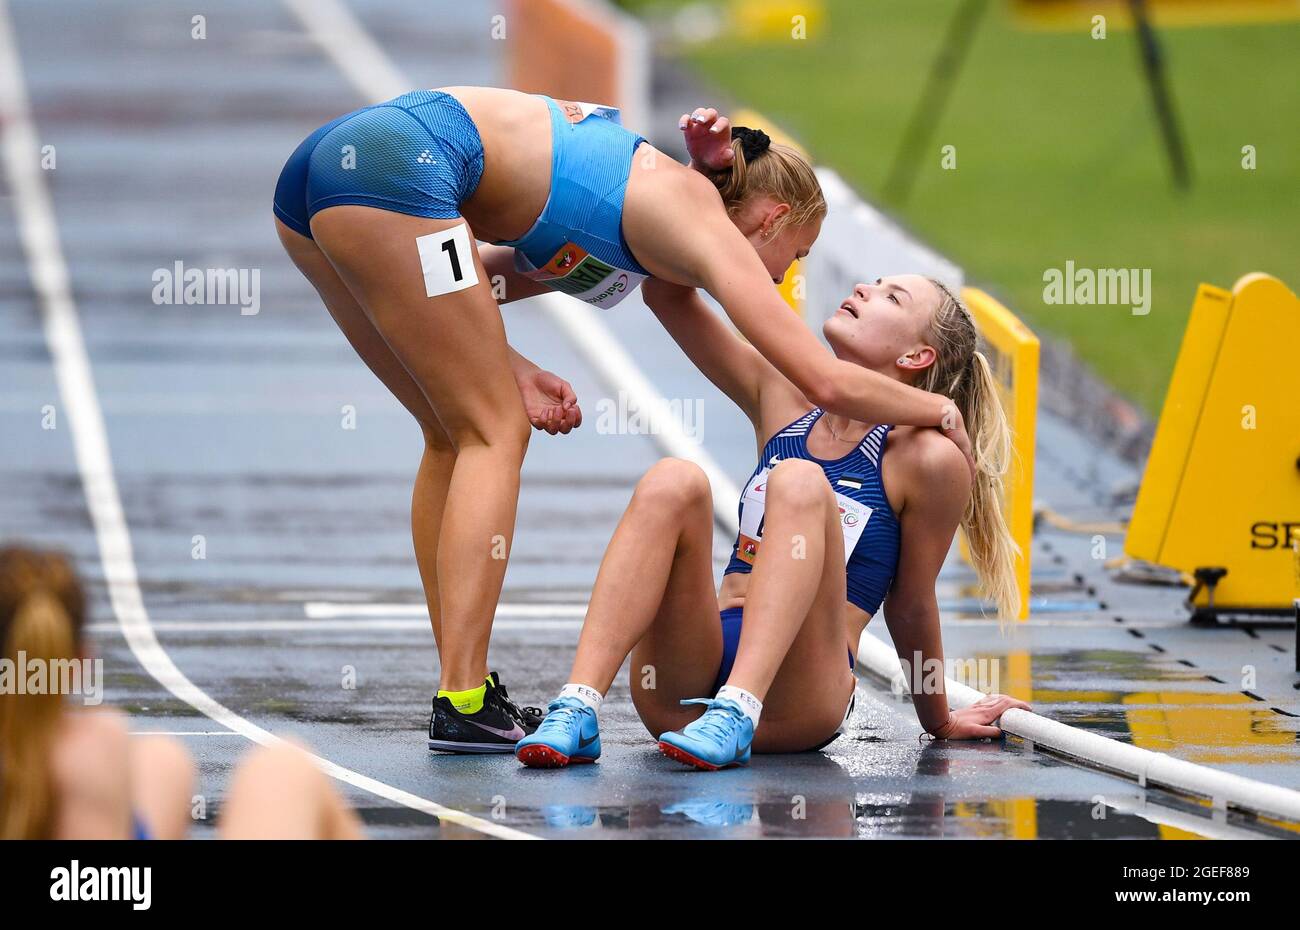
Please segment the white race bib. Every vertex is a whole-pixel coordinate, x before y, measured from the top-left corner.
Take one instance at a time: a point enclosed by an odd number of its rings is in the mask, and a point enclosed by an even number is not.
[[[611,106],[578,101],[556,100],[556,104],[560,107],[566,118],[571,123],[578,123],[592,115],[598,116],[618,125],[622,125],[621,120],[621,112],[619,108]]]
[[[515,250],[515,267],[524,276],[604,309],[612,307],[633,291],[645,280],[647,276],[617,268],[592,256],[576,244],[566,243],[543,267],[535,267],[520,248]]]
[[[472,287],[478,283],[474,249],[466,224],[461,223],[446,229],[416,238],[427,296],[433,297],[456,292]]]
[[[746,487],[742,495],[739,543],[736,555],[743,561],[753,565],[762,537],[765,509],[765,498],[770,469],[764,468],[758,472]],[[839,518],[844,540],[844,556],[846,565],[872,514],[872,508],[836,492],[835,495],[839,510]]]

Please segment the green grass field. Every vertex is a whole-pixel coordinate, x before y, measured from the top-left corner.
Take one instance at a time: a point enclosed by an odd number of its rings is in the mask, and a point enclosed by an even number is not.
[[[1264,270],[1300,287],[1300,22],[1161,29],[1171,86],[1192,163],[1193,188],[1183,196],[1174,191],[1132,32],[1111,21],[1108,38],[1022,29],[1005,3],[991,2],[944,113],[937,118],[911,198],[901,206],[882,196],[884,182],[957,0],[825,0],[826,19],[803,39],[745,43],[730,39],[683,50],[686,64],[738,104],[755,107],[801,140],[818,162],[834,166],[858,189],[967,269],[971,281],[991,288],[1036,329],[1066,337],[1106,380],[1154,414],[1159,410],[1197,283],[1203,281],[1229,287],[1243,273]],[[1151,268],[1153,297],[1149,316],[1133,316],[1127,307],[1048,305],[1043,300],[1043,273],[1068,261],[1087,268]],[[956,146],[957,170],[940,169],[940,146]],[[1242,168],[1244,145],[1257,149],[1257,170]],[[627,0],[633,10],[649,4]]]

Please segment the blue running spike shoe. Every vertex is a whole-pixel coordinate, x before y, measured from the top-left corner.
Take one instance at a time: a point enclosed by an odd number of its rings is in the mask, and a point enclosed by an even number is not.
[[[711,771],[749,763],[754,729],[749,719],[733,700],[714,698],[700,698],[680,701],[682,705],[703,704],[708,708],[702,716],[678,731],[670,731],[660,736],[659,750],[671,759],[699,769]]]
[[[599,758],[601,751],[596,711],[575,698],[565,697],[554,700],[548,706],[548,712],[535,732],[518,741],[515,748],[516,757],[526,766],[544,768],[564,767],[571,763],[593,763]]]

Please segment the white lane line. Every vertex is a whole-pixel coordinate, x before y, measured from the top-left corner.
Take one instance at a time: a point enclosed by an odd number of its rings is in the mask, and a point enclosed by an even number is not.
[[[389,99],[415,89],[344,3],[333,0],[284,0],[285,4],[302,24],[308,36],[317,43],[355,88],[376,103]]]
[[[303,606],[306,617],[314,619],[326,619],[344,617],[421,617],[428,623],[428,610],[424,604],[394,603],[366,603],[306,602]],[[524,618],[585,617],[587,604],[550,604],[544,603],[528,604],[504,603],[498,605],[494,616],[499,620],[506,618]]]
[[[233,736],[243,738],[243,734],[228,730],[214,731],[167,731],[163,730],[145,731],[131,731],[130,736],[156,736],[179,737],[214,737]]]
[[[372,602],[307,601],[303,605],[305,615],[312,619],[368,617],[396,618],[401,617],[418,617],[428,622],[427,608],[423,604]],[[586,616],[587,603],[544,603],[503,603],[498,605],[495,616],[494,628],[507,628],[510,619],[535,617],[543,619],[572,617],[581,618]],[[1053,628],[1083,628],[1115,630],[1115,624],[1095,618],[1054,617],[1049,615],[1033,618],[1019,625],[1016,629]],[[1123,629],[1162,629],[1187,626],[1183,620],[1127,621]],[[978,627],[998,628],[1001,623],[995,619],[954,617],[949,620],[955,628]],[[942,598],[939,609],[946,614],[960,610]]]
[[[650,416],[659,428],[650,435],[663,454],[693,461],[707,473],[713,491],[715,519],[728,536],[734,536],[739,530],[735,503],[741,492],[710,454],[684,431],[665,398],[658,394],[632,358],[589,305],[557,293],[534,298],[564,331],[586,361],[610,389],[622,390],[629,399],[629,407]],[[299,18],[309,35],[318,43],[363,97],[372,102],[384,101],[414,88],[348,9],[337,0],[283,0],[287,7]]]
[[[238,620],[219,618],[211,620],[152,620],[151,625],[156,632],[225,632],[232,633],[278,631],[336,632],[345,633],[359,631],[426,631],[430,628],[427,615],[422,608],[418,615],[377,615],[357,616],[338,614],[323,617],[250,619]],[[557,616],[549,610],[538,614],[536,619],[498,617],[493,624],[493,632],[530,632],[579,631],[582,626],[581,614],[569,617]],[[1024,625],[1029,628],[1090,627],[1113,632],[1113,627],[1096,624],[1044,621],[1030,622]],[[89,632],[99,634],[121,632],[117,623],[93,623],[86,626]],[[1168,624],[1147,624],[1128,623],[1125,628],[1168,628]]]
[[[266,746],[279,742],[280,738],[227,709],[190,681],[173,662],[156,638],[140,592],[130,536],[113,469],[106,427],[95,387],[51,202],[39,164],[39,141],[32,118],[7,1],[0,0],[0,139],[19,230],[52,359],[97,542],[110,601],[124,637],[140,664],[173,695],[222,725]],[[502,838],[535,838],[528,834],[437,804],[314,755],[315,763],[329,775],[384,798],[483,833]]]
[[[590,305],[557,293],[533,297],[566,334],[586,361],[610,390],[622,392],[628,399],[629,409],[640,411],[657,427],[649,435],[664,455],[692,461],[706,473],[712,491],[715,521],[729,539],[739,532],[738,514],[736,504],[741,495],[740,489],[701,444],[687,434],[665,398],[661,396]]]
[[[398,631],[419,631],[429,633],[429,619],[395,618],[378,617],[348,620],[279,619],[251,620],[174,621],[151,621],[151,627],[157,633],[195,633],[336,632],[340,633]],[[583,621],[575,619],[557,619],[553,620],[501,620],[494,623],[493,632],[529,632],[580,631]],[[121,632],[120,625],[108,623],[93,623],[86,626],[88,632],[98,634]]]

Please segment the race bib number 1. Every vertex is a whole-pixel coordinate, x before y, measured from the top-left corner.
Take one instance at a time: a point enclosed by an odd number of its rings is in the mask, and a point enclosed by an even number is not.
[[[478,284],[474,252],[466,223],[462,223],[444,230],[416,238],[427,296],[434,297],[463,290]]]

